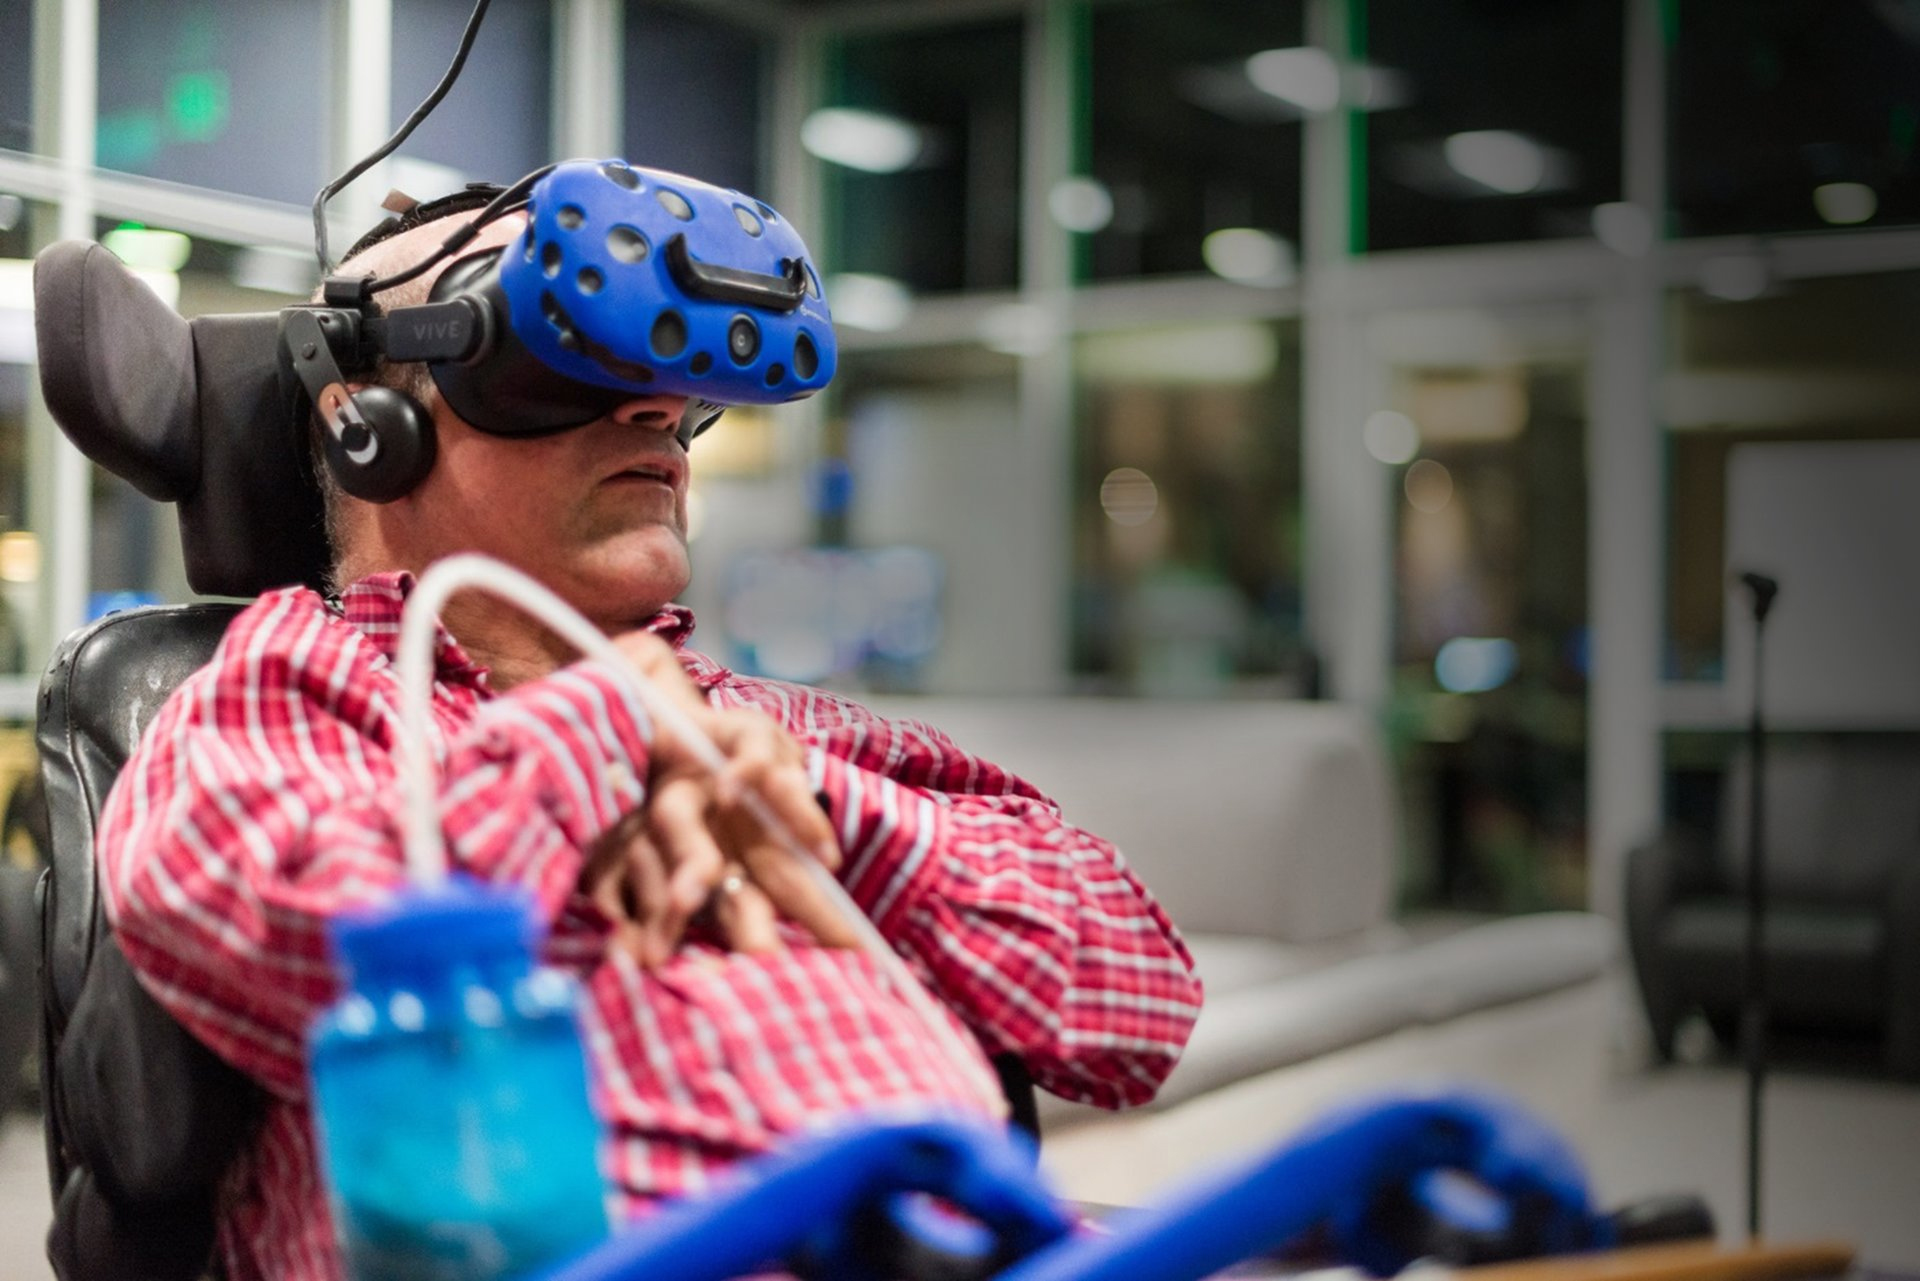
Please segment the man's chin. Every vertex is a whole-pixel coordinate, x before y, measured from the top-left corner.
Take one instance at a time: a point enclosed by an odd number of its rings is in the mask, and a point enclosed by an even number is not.
[[[638,611],[649,616],[680,594],[690,580],[690,562],[684,533],[664,524],[628,531],[594,546],[576,560],[568,577],[576,583],[576,604],[591,616],[610,611]]]

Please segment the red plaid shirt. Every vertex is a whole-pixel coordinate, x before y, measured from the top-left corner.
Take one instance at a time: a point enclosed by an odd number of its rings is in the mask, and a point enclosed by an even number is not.
[[[399,699],[395,653],[408,576],[378,574],[351,587],[336,607],[305,588],[270,592],[235,619],[210,665],[184,683],[148,729],[110,797],[98,832],[107,906],[123,950],[161,1003],[211,1048],[267,1086],[268,1116],[224,1188],[221,1244],[232,1279],[340,1277],[317,1161],[303,1051],[307,1027],[340,990],[324,934],[330,916],[377,900],[404,880],[395,757]],[[586,1038],[606,1133],[605,1165],[628,1209],[705,1187],[714,1174],[813,1121],[890,1102],[931,1100],[977,1108],[966,1083],[864,954],[806,944],[773,954],[735,954],[693,939],[652,973],[605,946],[608,922],[575,889],[585,850],[616,818],[644,801],[643,713],[604,668],[589,660],[501,695],[443,630],[434,700],[443,823],[454,864],[477,877],[527,886],[553,924],[546,956],[583,982]],[[1109,1107],[1146,1101],[1176,1062],[1202,998],[1185,945],[1110,845],[1067,824],[1037,790],[919,723],[889,721],[821,690],[741,677],[684,647],[692,616],[672,607],[651,621],[713,705],[763,709],[799,737],[846,854],[843,879],[854,897],[987,1053],[1016,1052],[1048,1090]]]

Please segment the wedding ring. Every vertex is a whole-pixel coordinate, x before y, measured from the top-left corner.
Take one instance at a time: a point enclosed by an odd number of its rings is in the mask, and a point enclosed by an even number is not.
[[[729,870],[719,883],[717,887],[717,892],[722,895],[730,897],[739,893],[746,886],[746,878],[742,870],[735,868]]]

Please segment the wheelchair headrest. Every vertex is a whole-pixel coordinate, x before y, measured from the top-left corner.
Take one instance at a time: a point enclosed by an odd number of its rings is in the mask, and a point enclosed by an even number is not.
[[[188,581],[198,593],[247,597],[289,583],[323,584],[328,567],[322,500],[308,467],[303,414],[279,373],[277,313],[181,319],[107,249],[91,242],[63,241],[40,253],[34,272],[35,318],[43,393],[55,420],[82,452],[153,499],[177,503]]]

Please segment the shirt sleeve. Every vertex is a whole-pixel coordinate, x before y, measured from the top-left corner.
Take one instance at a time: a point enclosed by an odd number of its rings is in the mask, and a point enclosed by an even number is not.
[[[364,678],[379,659],[351,653],[327,653],[306,629],[330,626],[325,620],[261,617],[250,611],[238,619],[211,665],[181,687],[144,736],[107,799],[96,840],[106,907],[123,950],[161,1004],[211,1049],[285,1098],[306,1091],[304,1040],[312,1020],[340,991],[326,936],[326,923],[341,912],[374,903],[404,881],[403,811],[394,752],[398,713]],[[440,810],[451,865],[478,878],[527,888],[549,921],[566,914],[587,845],[638,800],[645,775],[646,716],[610,675],[588,660],[479,706],[471,717],[439,716]]]
[[[1022,779],[962,751],[924,725],[869,719],[811,735],[813,783],[825,802],[846,854],[842,877],[856,901],[992,1053],[1015,1053],[1040,1085],[1064,1097],[1110,1108],[1148,1102],[1177,1062],[1199,1012],[1203,992],[1188,951],[1169,919],[1111,844],[1064,821],[1054,805]]]

